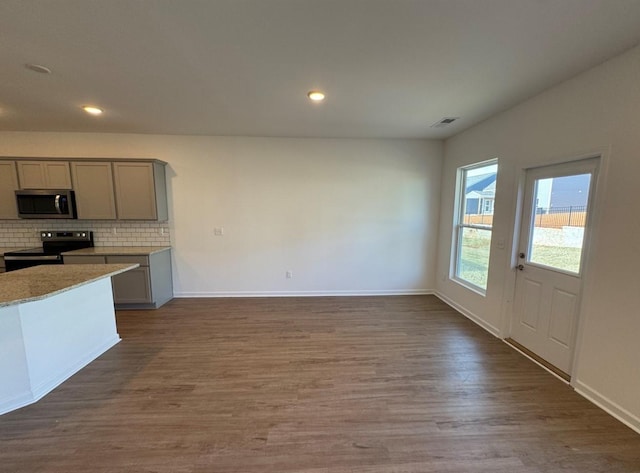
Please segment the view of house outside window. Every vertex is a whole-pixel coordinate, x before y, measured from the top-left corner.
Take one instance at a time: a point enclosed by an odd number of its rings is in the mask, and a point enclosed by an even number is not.
[[[497,171],[497,160],[478,165],[459,168],[458,208],[455,234],[456,240],[455,250],[454,273],[455,278],[485,293],[487,287],[494,206]]]

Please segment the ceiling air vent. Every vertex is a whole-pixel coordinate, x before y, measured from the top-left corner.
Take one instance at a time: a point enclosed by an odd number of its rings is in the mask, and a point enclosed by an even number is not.
[[[430,126],[433,128],[438,128],[445,127],[449,125],[455,121],[459,119],[459,117],[446,117]]]

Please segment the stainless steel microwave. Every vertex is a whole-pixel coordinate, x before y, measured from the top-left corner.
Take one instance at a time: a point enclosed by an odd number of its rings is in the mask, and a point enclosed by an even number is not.
[[[21,190],[15,191],[18,213],[19,218],[32,219],[77,219],[74,191],[66,189],[64,190],[50,190]]]

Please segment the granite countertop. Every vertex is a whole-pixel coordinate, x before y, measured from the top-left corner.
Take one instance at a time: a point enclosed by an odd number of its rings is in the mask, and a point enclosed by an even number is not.
[[[87,265],[41,265],[5,273],[0,273],[0,307],[24,303],[43,299],[107,277],[112,276],[140,266],[136,264],[89,264]]]
[[[155,253],[171,250],[171,246],[156,246],[138,247],[130,246],[116,247],[108,247],[95,247],[80,249],[62,253],[62,255],[74,255],[78,256],[83,255],[97,255],[126,256],[132,255],[141,256],[148,256]]]

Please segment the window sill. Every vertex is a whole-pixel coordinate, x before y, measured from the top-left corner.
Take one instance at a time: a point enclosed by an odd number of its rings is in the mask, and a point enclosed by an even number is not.
[[[449,280],[454,282],[468,290],[474,293],[483,297],[486,297],[486,290],[472,284],[467,281],[454,277],[450,277]]]

